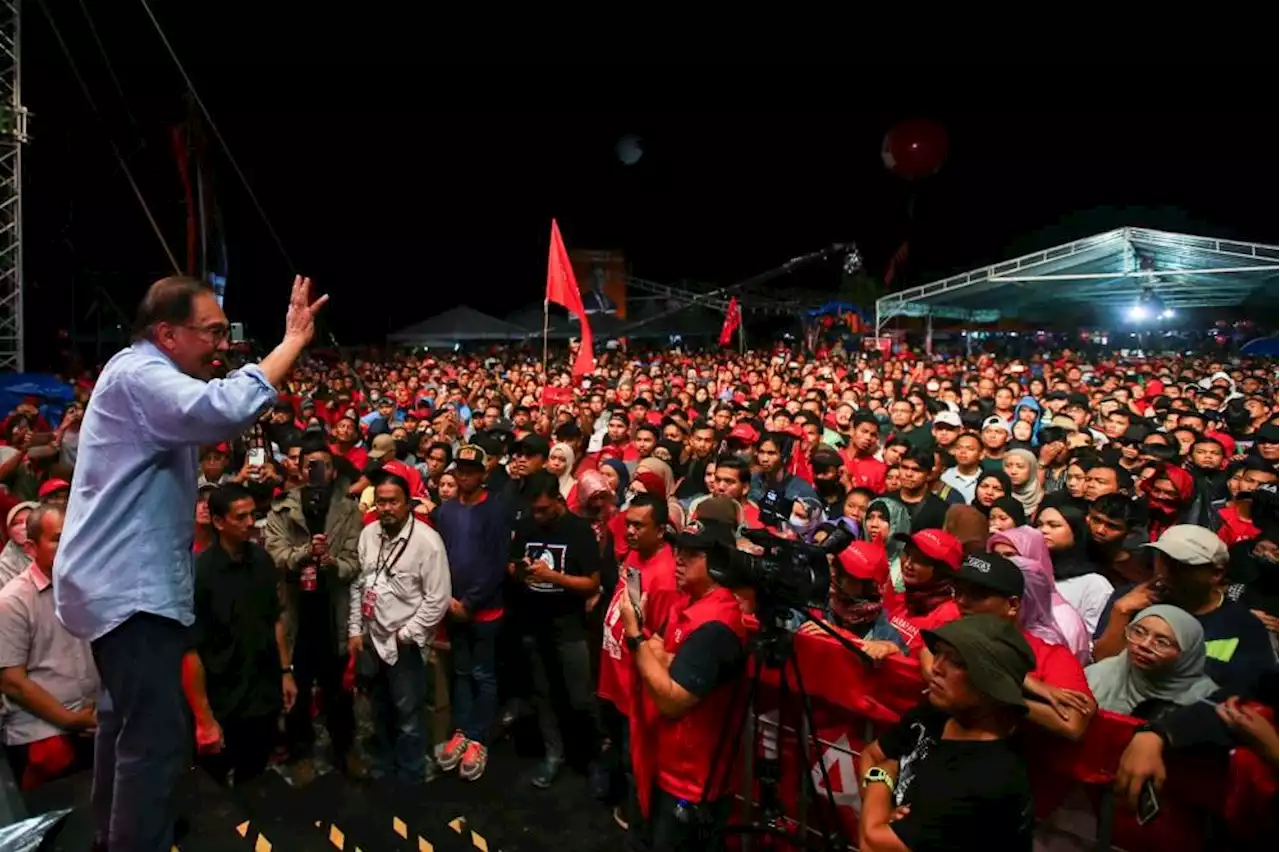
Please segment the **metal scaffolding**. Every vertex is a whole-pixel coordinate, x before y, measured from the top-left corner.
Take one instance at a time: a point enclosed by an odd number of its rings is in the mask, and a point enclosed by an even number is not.
[[[0,0],[0,371],[24,371],[23,307],[22,196],[22,147],[28,139],[28,112],[21,102],[20,47],[21,31],[20,0]]]

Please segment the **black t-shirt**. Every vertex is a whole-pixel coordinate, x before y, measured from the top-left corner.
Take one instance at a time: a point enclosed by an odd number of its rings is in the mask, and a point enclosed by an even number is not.
[[[1260,673],[1266,672],[1275,673],[1276,663],[1268,632],[1259,619],[1245,606],[1228,599],[1210,613],[1195,616],[1203,628],[1206,656],[1205,673],[1220,686],[1230,688],[1255,683]],[[1134,584],[1115,588],[1100,616],[1094,637],[1098,638],[1105,630],[1112,613],[1115,602],[1134,589]]]
[[[518,522],[511,547],[510,559],[519,566],[526,559],[544,563],[557,573],[583,577],[600,572],[598,544],[591,526],[586,520],[566,511],[547,527],[536,524],[531,516],[525,515]],[[520,617],[526,628],[536,630],[555,622],[558,629],[563,630],[582,624],[585,613],[585,597],[558,585],[538,584],[531,586],[521,582],[518,589]]]
[[[911,529],[913,533],[926,529],[941,529],[944,525],[948,504],[936,495],[928,491],[922,500],[913,503],[905,500],[899,492],[891,496],[906,508],[911,519]]]
[[[903,715],[898,724],[878,739],[885,756],[899,761],[899,773],[894,791],[895,805],[911,804],[909,815],[890,825],[902,842],[914,852],[934,852],[940,850],[998,849],[1013,852],[1032,849],[1033,810],[1030,785],[1025,764],[1013,739],[978,741],[941,739],[948,716],[927,703]]]
[[[741,673],[745,659],[743,642],[729,626],[720,622],[709,622],[696,628],[681,644],[674,657],[669,671],[671,680],[700,699],[705,697],[718,686],[730,682]]]
[[[277,591],[278,573],[266,550],[249,542],[240,560],[235,560],[216,542],[196,558],[194,599],[195,621],[190,632],[190,647],[198,652],[205,671],[207,696],[216,719],[222,722],[230,718],[242,719],[278,713],[282,703],[280,658],[275,639],[275,627],[282,611]]]

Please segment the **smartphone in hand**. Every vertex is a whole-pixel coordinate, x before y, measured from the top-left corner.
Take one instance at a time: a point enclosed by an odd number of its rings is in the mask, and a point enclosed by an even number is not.
[[[1156,818],[1160,809],[1153,782],[1149,778],[1143,785],[1139,794],[1136,821],[1140,826],[1144,826]]]

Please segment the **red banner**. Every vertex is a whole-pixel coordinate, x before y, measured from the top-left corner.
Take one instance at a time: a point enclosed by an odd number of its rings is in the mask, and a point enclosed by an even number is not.
[[[569,387],[551,386],[543,387],[540,397],[540,405],[544,407],[549,407],[572,404],[574,397],[573,388]]]
[[[796,793],[807,770],[817,792],[806,818],[811,828],[837,828],[856,840],[860,805],[856,758],[861,749],[922,699],[923,685],[916,660],[896,657],[868,667],[827,636],[799,633],[794,637],[800,677],[811,700],[817,751],[811,738],[802,744],[796,732],[803,729],[795,676],[789,671],[790,706],[779,707],[779,672],[765,671],[756,705],[758,754],[778,757],[783,764],[779,793],[791,819],[799,813]],[[1274,832],[1274,771],[1257,772],[1257,758],[1245,749],[1235,749],[1228,760],[1222,757],[1167,755],[1168,779],[1160,794],[1161,814],[1148,825],[1139,827],[1123,804],[1117,804],[1112,842],[1132,851],[1177,852],[1203,848],[1205,814],[1271,813],[1269,830]],[[1140,720],[1103,711],[1094,718],[1083,740],[1075,744],[1031,729],[1022,734],[1040,820],[1052,816],[1074,791],[1071,816],[1096,819],[1104,791],[1113,782],[1119,759]],[[1263,834],[1268,830],[1262,819],[1231,820],[1233,830]],[[837,812],[834,825],[826,794],[828,781]]]

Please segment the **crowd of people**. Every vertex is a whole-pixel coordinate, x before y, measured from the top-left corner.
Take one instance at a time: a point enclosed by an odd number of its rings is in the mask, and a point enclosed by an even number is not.
[[[535,718],[545,754],[527,783],[549,789],[575,761],[638,849],[714,849],[729,812],[731,768],[712,753],[746,671],[755,593],[734,583],[733,560],[758,549],[745,530],[818,544],[842,528],[854,541],[830,560],[830,585],[806,613],[853,641],[874,664],[893,656],[918,662],[927,697],[859,756],[862,850],[938,849],[979,832],[1001,848],[1030,848],[1033,785],[1017,735],[1028,728],[1079,741],[1099,709],[1143,720],[1116,772],[1120,799],[1141,814],[1144,796],[1159,796],[1170,751],[1250,749],[1274,767],[1277,760],[1277,365],[1212,355],[1040,352],[1028,355],[868,353],[823,343],[817,351],[606,350],[585,377],[518,348],[438,355],[371,351],[262,363],[153,404],[121,392],[121,366],[86,378],[55,429],[30,401],[9,414],[0,430],[7,538],[0,560],[0,680],[8,761],[24,789],[94,764],[95,804],[131,745],[120,702],[180,703],[194,721],[196,759],[221,782],[239,786],[283,759],[297,778],[314,772],[317,717],[329,731],[329,762],[344,773],[418,784],[446,771],[472,782],[486,773],[492,739],[526,715]],[[209,374],[213,357],[226,352],[228,325],[210,295],[191,287],[144,305],[139,342],[121,355],[154,386]],[[167,504],[139,513],[140,478],[120,446],[152,445],[196,484],[194,507],[175,488]],[[431,743],[426,713],[431,655],[449,665],[452,736]],[[121,671],[142,645],[171,649],[172,679],[142,680]],[[166,566],[165,584],[117,569],[125,560]],[[168,552],[158,529],[184,531],[194,558]],[[368,701],[374,737],[357,743],[355,702]],[[119,756],[97,748],[87,734],[110,724]],[[86,525],[89,502],[109,502],[111,519]],[[150,709],[147,723],[162,731],[180,716]],[[99,454],[92,471],[76,464],[88,444]]]

